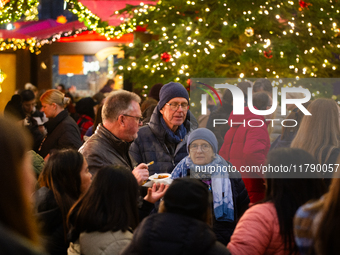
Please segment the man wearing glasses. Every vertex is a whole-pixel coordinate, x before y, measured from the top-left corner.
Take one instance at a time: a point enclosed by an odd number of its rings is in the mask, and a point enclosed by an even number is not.
[[[142,163],[137,166],[136,162],[129,156],[129,148],[132,141],[137,138],[137,133],[140,126],[142,125],[141,112],[139,104],[141,100],[137,94],[123,90],[111,92],[105,101],[102,111],[102,115],[103,123],[99,124],[95,132],[84,144],[78,151],[83,154],[88,164],[89,169],[93,176],[101,168],[108,165],[121,165],[131,170],[140,185],[149,178],[148,166],[146,164]]]
[[[197,122],[193,115],[189,112],[189,97],[188,93],[182,84],[171,82],[162,87],[159,94],[160,99],[156,108],[155,109],[147,126],[142,127],[138,132],[138,137],[132,144],[130,148],[130,154],[137,162],[137,163],[154,161],[155,163],[149,167],[150,175],[156,173],[171,173],[173,169],[188,153],[186,147],[186,141],[190,131],[197,128]]]

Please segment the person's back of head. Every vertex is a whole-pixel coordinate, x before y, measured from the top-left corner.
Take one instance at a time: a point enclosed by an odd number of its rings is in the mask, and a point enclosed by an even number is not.
[[[33,91],[31,90],[23,90],[20,94],[22,98],[23,102],[25,102],[35,100],[35,95]]]
[[[77,236],[82,232],[92,232],[97,231],[102,232],[111,231],[115,232],[120,230],[124,232],[130,229],[135,229],[138,223],[137,201],[138,199],[138,185],[136,179],[133,175],[130,170],[120,166],[106,166],[98,171],[88,191],[73,207],[70,211],[68,218],[68,224],[73,226]]]
[[[23,109],[22,104],[22,98],[20,95],[14,94],[11,99],[6,105],[4,111],[4,116],[6,117],[10,117],[14,118],[18,120],[22,120],[25,119],[26,116]]]
[[[253,94],[253,106],[257,108],[259,110],[266,110],[269,105],[270,101],[270,98],[266,92],[257,92]]]
[[[153,85],[150,90],[148,94],[148,97],[151,98],[155,99],[158,103],[159,99],[159,93],[163,85],[162,83],[158,83],[154,85]]]
[[[296,108],[298,107],[294,108],[290,114],[286,117],[285,126],[282,127],[281,140],[285,139],[287,137],[291,134],[296,134],[300,126],[301,122],[301,121],[304,116],[303,112],[298,108]],[[302,105],[307,109],[310,103],[311,102],[307,102]]]
[[[253,85],[253,92],[258,92],[263,91],[267,92],[272,93],[272,85],[270,81],[268,79],[264,78],[260,78],[255,81]]]
[[[76,103],[76,107],[75,108],[77,113],[81,115],[86,115],[92,118],[93,119],[95,118],[94,107],[96,104],[92,97],[86,97],[81,99]]]
[[[326,163],[333,149],[340,148],[340,136],[339,113],[339,108],[335,101],[331,99],[320,98],[313,101],[308,107],[308,111],[312,114],[304,116],[301,122],[300,127],[290,147],[304,149],[314,156],[319,163],[323,163],[323,156]]]
[[[1,194],[0,201],[0,221],[3,226],[14,233],[31,241],[32,243],[37,245],[39,243],[36,224],[32,214],[31,202],[31,196],[34,189],[34,174],[32,170],[30,159],[28,152],[32,144],[29,136],[24,129],[8,117],[4,118],[0,116],[0,142],[1,146],[0,161],[1,168],[0,189]]]
[[[274,203],[278,217],[281,235],[283,239],[286,248],[288,247],[290,251],[297,251],[297,248],[294,243],[293,230],[293,218],[298,208],[309,200],[320,198],[326,191],[326,186],[321,178],[293,178],[287,179],[287,177],[278,173],[273,172],[266,175],[267,185],[266,196],[265,200]],[[267,156],[267,164],[273,167],[301,167],[301,171],[305,172],[308,166],[317,165],[315,158],[307,152],[303,150],[294,148],[279,148],[269,152]]]
[[[60,107],[65,108],[68,103],[70,102],[70,98],[66,97],[65,96],[61,91],[54,89],[50,89],[43,93],[40,98],[41,103],[52,104],[54,103]]]
[[[248,88],[252,86],[252,83],[248,81],[241,81],[243,82],[239,82],[237,85],[237,87],[241,89],[244,95],[247,95],[248,93]]]
[[[200,181],[196,179],[190,178],[181,178],[179,179],[175,179],[166,192],[164,196],[163,203],[161,211],[171,213],[183,215],[208,223],[210,219],[210,194],[206,186]]]

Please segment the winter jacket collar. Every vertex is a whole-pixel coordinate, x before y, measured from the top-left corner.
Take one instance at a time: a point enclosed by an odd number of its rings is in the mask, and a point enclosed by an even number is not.
[[[177,144],[182,141],[182,140],[185,136],[187,134],[187,130],[185,128],[183,124],[179,126],[175,133],[167,126],[163,117],[162,115],[160,119],[163,127],[166,131],[166,139],[170,142],[176,144]]]
[[[66,118],[69,116],[68,112],[67,110],[63,110],[54,118],[50,118],[49,121],[44,124],[45,128],[46,127],[48,134],[52,133],[53,131],[59,124],[61,122]]]
[[[114,135],[107,129],[101,124],[99,124],[95,132],[98,136],[107,140],[111,147],[115,149],[114,150],[118,152],[120,156],[124,158],[124,160],[130,164],[131,166],[131,161],[129,155],[129,148],[131,144],[131,142],[126,142],[118,138]]]

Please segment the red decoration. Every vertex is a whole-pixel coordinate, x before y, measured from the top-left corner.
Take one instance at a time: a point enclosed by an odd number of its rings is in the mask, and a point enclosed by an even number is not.
[[[161,54],[161,59],[165,62],[169,62],[171,58],[171,55],[166,52],[165,52]]]
[[[271,50],[267,50],[269,51],[264,51],[264,56],[269,59],[271,59],[273,57],[272,52]]]
[[[313,4],[305,2],[301,0],[299,2],[300,7],[303,8],[307,8],[308,10],[308,6]]]

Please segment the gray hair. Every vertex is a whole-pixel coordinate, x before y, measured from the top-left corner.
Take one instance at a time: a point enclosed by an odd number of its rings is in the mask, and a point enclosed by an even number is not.
[[[130,110],[132,110],[131,105],[131,101],[135,101],[138,103],[142,102],[141,101],[140,97],[136,94],[135,93],[124,90],[121,90],[112,92],[106,97],[103,107],[102,112],[102,118],[104,122],[104,120],[115,121],[119,116],[120,115],[126,113]]]

